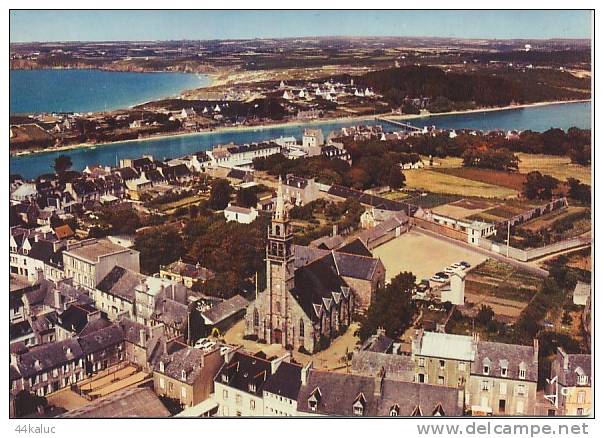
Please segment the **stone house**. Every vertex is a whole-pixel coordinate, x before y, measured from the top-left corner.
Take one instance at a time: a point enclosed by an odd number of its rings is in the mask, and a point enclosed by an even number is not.
[[[568,354],[559,346],[556,357],[551,366],[550,384],[547,390],[549,399],[553,402],[550,411],[550,415],[565,416],[587,416],[593,413],[592,364],[591,354]]]

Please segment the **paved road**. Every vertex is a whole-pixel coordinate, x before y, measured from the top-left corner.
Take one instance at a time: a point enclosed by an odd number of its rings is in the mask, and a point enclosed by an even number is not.
[[[535,266],[528,262],[522,262],[488,250],[478,247],[474,245],[450,238],[428,230],[417,227],[413,227],[412,229],[421,233],[464,248],[489,257],[509,264],[519,269],[544,278],[548,277],[549,273],[548,271],[539,267]]]

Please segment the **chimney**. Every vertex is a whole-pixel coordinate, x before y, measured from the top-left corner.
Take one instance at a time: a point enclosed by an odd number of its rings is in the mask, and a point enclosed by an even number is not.
[[[55,308],[59,310],[63,310],[62,307],[62,301],[60,292],[58,288],[53,288],[53,292],[52,290],[53,296],[53,303]]]
[[[333,237],[337,236],[338,232],[338,225],[336,224],[334,224],[332,230],[332,235]]]
[[[301,382],[302,386],[305,386],[308,382],[310,371],[311,370],[313,365],[311,360],[302,368],[301,373]]]
[[[537,338],[533,339],[533,362],[536,364],[538,364],[539,358],[539,342]]]
[[[385,375],[385,371],[384,367],[381,367],[381,368],[377,374],[374,378],[374,396],[381,397],[382,393],[383,380],[384,380]]]
[[[87,314],[87,320],[88,322],[97,320],[101,319],[101,314],[99,310],[96,311],[92,312],[91,312]]]
[[[139,342],[142,347],[145,347],[146,345],[146,330],[141,328],[139,331]]]
[[[558,347],[558,353],[562,356],[563,360],[563,370],[568,370],[569,366],[569,362],[568,355],[562,348],[563,347]]]

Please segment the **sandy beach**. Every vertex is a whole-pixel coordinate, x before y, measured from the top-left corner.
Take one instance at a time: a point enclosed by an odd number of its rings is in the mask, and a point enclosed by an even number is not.
[[[369,115],[329,118],[318,119],[306,121],[292,121],[254,126],[224,127],[204,131],[188,132],[180,132],[172,134],[163,134],[147,136],[142,138],[125,140],[115,142],[97,143],[84,143],[47,148],[42,150],[23,152],[10,152],[11,157],[17,156],[50,153],[60,151],[67,151],[84,148],[92,148],[101,147],[118,143],[128,143],[149,140],[156,140],[175,137],[196,136],[207,135],[217,133],[238,132],[255,131],[275,128],[279,128],[306,125],[317,125],[341,122],[345,123],[349,122],[353,124],[358,122],[372,120],[377,117],[386,118],[394,120],[410,120],[426,118],[433,116],[441,116],[467,114],[512,110],[553,105],[586,102],[590,102],[592,99],[584,99],[580,100],[539,102],[529,104],[513,105],[502,107],[493,107],[440,113],[420,114],[409,114],[399,115],[388,113],[373,116]]]

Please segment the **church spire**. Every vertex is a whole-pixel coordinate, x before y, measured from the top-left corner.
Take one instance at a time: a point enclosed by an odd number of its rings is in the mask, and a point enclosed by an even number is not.
[[[283,184],[281,176],[279,176],[279,181],[278,185],[276,202],[275,213],[275,219],[280,220],[286,220],[286,215],[285,204],[283,192]]]

